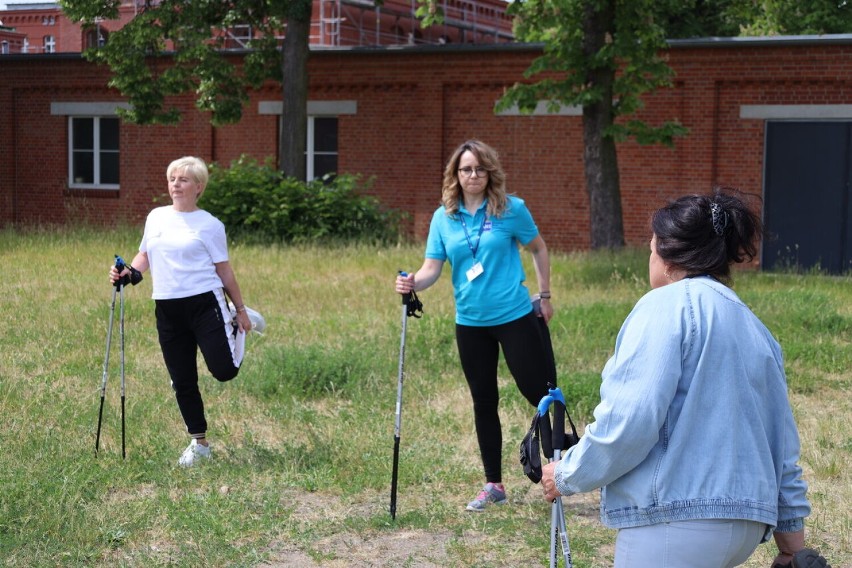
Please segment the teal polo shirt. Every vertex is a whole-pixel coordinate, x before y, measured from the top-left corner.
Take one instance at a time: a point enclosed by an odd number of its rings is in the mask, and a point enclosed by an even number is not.
[[[469,326],[493,326],[513,321],[529,313],[532,309],[529,292],[524,284],[525,278],[518,244],[526,245],[539,235],[538,229],[523,199],[509,195],[507,208],[501,216],[495,218],[486,215],[487,201],[472,215],[462,206],[456,215],[448,216],[443,205],[433,213],[426,245],[425,258],[450,262],[456,309],[456,323]],[[467,273],[477,261],[481,263],[483,272],[473,280],[468,279]]]

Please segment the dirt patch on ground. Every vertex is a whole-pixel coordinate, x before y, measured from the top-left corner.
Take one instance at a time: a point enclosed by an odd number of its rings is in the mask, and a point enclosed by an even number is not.
[[[315,550],[326,550],[335,557],[326,560],[313,558],[307,554],[294,548],[285,546],[275,552],[275,560],[262,565],[269,568],[305,568],[321,566],[330,568],[345,567],[357,568],[414,566],[426,568],[442,568],[449,565],[446,547],[452,536],[449,532],[431,532],[403,530],[390,534],[384,533],[368,536],[348,533],[315,542]]]
[[[342,532],[311,542],[308,550],[300,548],[296,543],[284,541],[271,543],[270,560],[260,566],[267,568],[362,568],[391,567],[443,568],[458,562],[458,549],[477,549],[484,545],[485,536],[476,531],[466,530],[461,534],[448,530],[423,530],[399,529],[391,532],[385,531]],[[369,502],[344,504],[337,499],[306,493],[296,496],[294,492],[287,500],[298,504],[294,512],[295,516],[307,522],[336,522],[347,516],[368,516],[375,503]],[[599,495],[594,492],[564,499],[566,514],[572,516],[575,530],[580,530],[579,525],[598,523]],[[531,485],[529,490],[515,493],[515,505],[522,509],[531,501],[541,499],[541,489]]]

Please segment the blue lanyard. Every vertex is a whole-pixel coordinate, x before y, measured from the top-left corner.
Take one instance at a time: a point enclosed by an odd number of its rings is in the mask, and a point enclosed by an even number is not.
[[[471,237],[469,233],[464,219],[464,215],[460,213],[461,224],[462,224],[465,235],[466,238],[474,259],[476,259],[476,254],[480,244],[482,238],[483,232],[484,227],[488,217],[487,213],[484,215],[476,242],[475,247],[472,241]]]

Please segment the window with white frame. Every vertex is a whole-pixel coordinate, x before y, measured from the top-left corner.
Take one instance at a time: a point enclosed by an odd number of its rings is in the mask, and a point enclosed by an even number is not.
[[[333,101],[308,101],[307,109],[308,119],[308,128],[306,144],[306,176],[308,180],[320,178],[327,174],[338,172],[338,132],[340,116],[357,114],[357,101],[349,100],[335,100]],[[277,115],[281,121],[283,105],[280,101],[261,101],[258,106],[258,113],[262,115]]]
[[[90,116],[92,117],[73,116],[69,118],[69,186],[77,188],[92,188],[115,189],[119,188],[119,119],[114,117]]]
[[[114,190],[119,189],[120,175],[120,120],[118,116],[118,109],[131,109],[127,102],[52,102],[50,106],[50,115],[67,117],[68,131],[68,184],[70,188],[77,189]]]
[[[55,38],[49,34],[48,36],[44,36],[43,41],[43,49],[44,53],[55,53]]]
[[[5,41],[0,42],[0,53],[5,54],[9,54],[9,42],[4,40]]]

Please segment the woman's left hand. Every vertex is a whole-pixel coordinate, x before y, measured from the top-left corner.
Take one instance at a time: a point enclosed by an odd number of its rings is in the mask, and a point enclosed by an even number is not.
[[[541,482],[544,492],[544,498],[546,502],[551,503],[557,498],[561,496],[561,494],[556,486],[555,477],[555,469],[561,461],[554,461],[543,465],[542,470],[542,477]]]
[[[244,311],[238,311],[236,315],[236,320],[240,331],[243,331],[247,333],[252,329],[252,323],[248,315],[247,311],[243,310]]]
[[[553,316],[553,307],[550,299],[541,299],[540,302],[540,313],[539,317],[544,317],[545,323],[549,323],[550,320]]]

